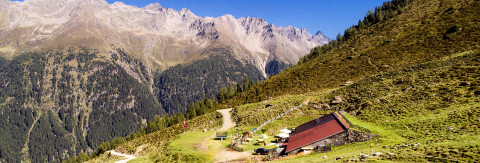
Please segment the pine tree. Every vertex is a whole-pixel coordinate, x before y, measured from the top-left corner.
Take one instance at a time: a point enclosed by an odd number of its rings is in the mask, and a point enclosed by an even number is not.
[[[224,88],[220,89],[220,90],[217,96],[217,99],[219,103],[224,103],[224,102],[226,98],[226,90],[227,89]]]
[[[228,99],[234,96],[235,92],[235,90],[232,84],[230,84],[227,89],[227,97]]]
[[[241,83],[237,83],[236,88],[236,93],[240,93],[243,92],[242,88],[240,84]]]
[[[188,109],[186,115],[187,119],[192,119],[197,116],[196,110],[193,108],[194,104],[193,102],[188,105]]]
[[[243,85],[243,89],[244,91],[250,89],[250,82],[247,76],[244,80]]]
[[[359,19],[357,26],[358,29],[363,29],[364,27],[364,25],[362,21],[360,20]]]

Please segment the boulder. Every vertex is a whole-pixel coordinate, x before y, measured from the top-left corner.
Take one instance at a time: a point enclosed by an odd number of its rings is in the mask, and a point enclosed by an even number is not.
[[[463,86],[468,86],[472,84],[469,82],[463,82],[458,85]]]
[[[339,104],[343,102],[342,98],[340,97],[342,96],[335,96],[334,100],[331,101],[331,104]]]
[[[352,84],[354,82],[352,81],[347,81],[347,82],[341,85],[342,86],[347,86]]]
[[[368,158],[369,156],[370,155],[360,154],[360,158]]]
[[[374,156],[382,156],[384,154],[380,152],[377,152],[372,155]]]

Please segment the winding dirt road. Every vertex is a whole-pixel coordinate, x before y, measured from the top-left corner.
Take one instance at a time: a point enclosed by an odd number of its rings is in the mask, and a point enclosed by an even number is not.
[[[126,157],[126,159],[115,162],[118,163],[127,163],[127,162],[136,158],[138,158],[132,155],[129,155],[116,152],[113,150],[109,150],[111,151],[107,151],[109,152],[113,155],[121,156]]]
[[[230,111],[233,109],[232,108],[228,109],[218,110],[218,112],[220,112],[222,114],[223,118],[223,123],[222,127],[218,130],[219,132],[224,131],[225,131],[231,128],[235,125],[231,119],[231,116]]]
[[[223,118],[223,124],[221,128],[217,130],[218,132],[225,131],[234,126],[235,125],[231,119],[231,116],[229,112],[233,109],[229,108],[231,109],[216,110],[221,113]],[[199,146],[199,149],[204,150],[208,150],[208,146],[207,148],[206,143],[208,140],[212,140],[217,135],[213,134],[215,135],[212,135],[202,141]]]
[[[238,152],[233,150],[229,148],[222,147],[216,155],[214,156],[215,162],[241,162],[243,161],[250,156],[251,156],[251,153],[247,152]],[[222,114],[223,118],[223,124],[221,128],[217,131],[225,131],[235,126],[235,123],[231,120],[231,116],[230,111],[232,110],[231,108],[229,109],[217,110]],[[212,136],[202,142],[203,146],[205,141],[211,140],[216,135],[212,135]],[[213,141],[221,146],[219,140]]]

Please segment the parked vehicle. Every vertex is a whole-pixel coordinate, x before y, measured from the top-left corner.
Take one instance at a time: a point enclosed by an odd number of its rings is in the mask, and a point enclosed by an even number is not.
[[[268,155],[270,151],[268,149],[262,148],[256,148],[258,149],[254,149],[254,153],[258,155]]]

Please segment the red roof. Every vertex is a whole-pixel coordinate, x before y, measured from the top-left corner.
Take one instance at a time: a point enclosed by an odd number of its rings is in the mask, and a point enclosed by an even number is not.
[[[287,147],[286,152],[287,153],[300,148],[324,139],[342,132],[348,129],[348,126],[345,125],[341,119],[339,119],[335,113],[333,113],[316,119],[301,125],[295,128],[295,132],[291,134],[288,143]]]

